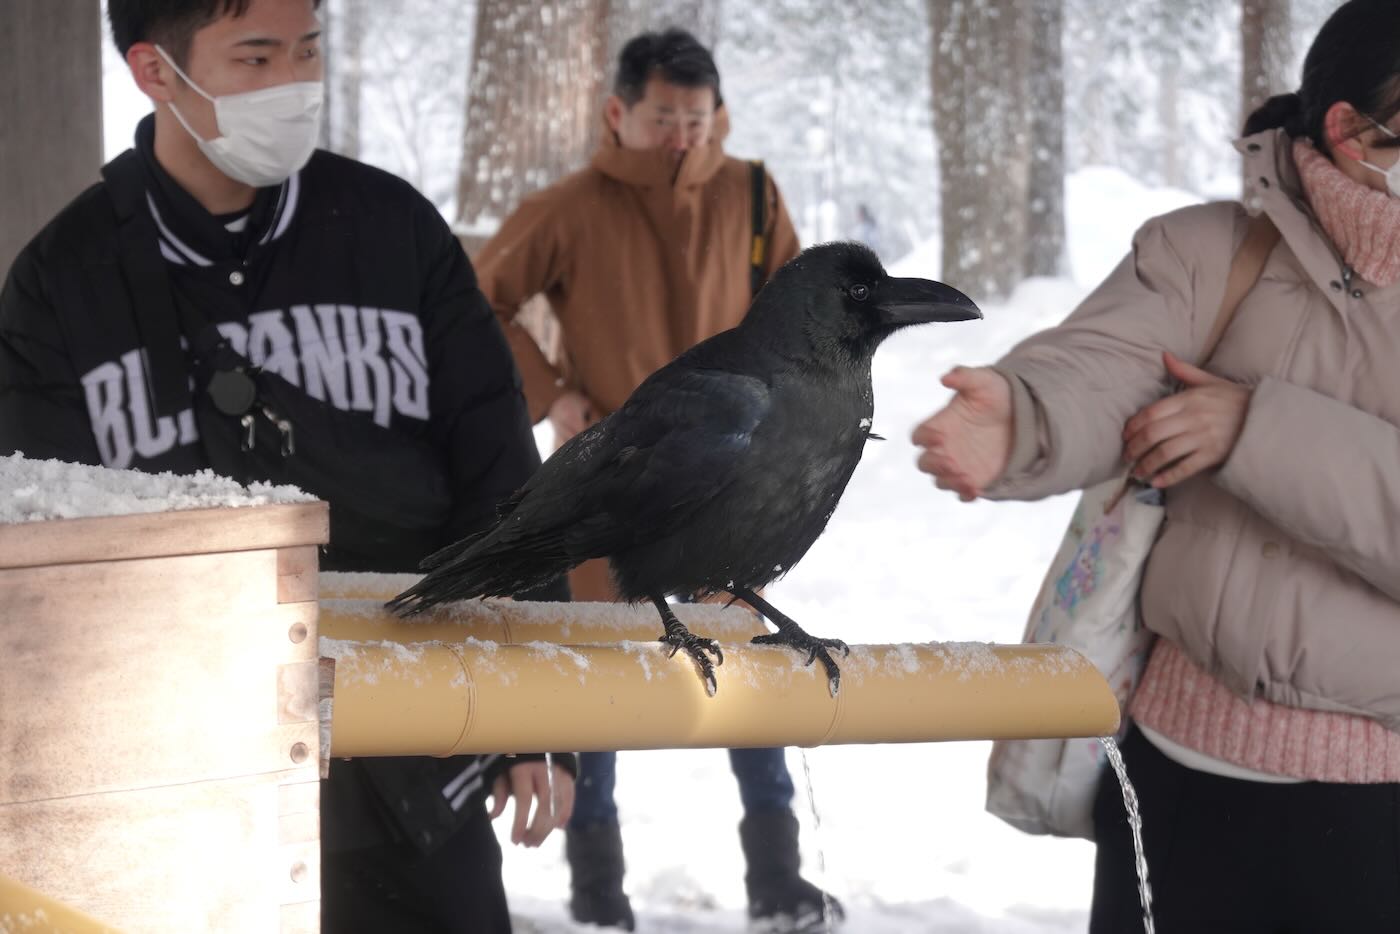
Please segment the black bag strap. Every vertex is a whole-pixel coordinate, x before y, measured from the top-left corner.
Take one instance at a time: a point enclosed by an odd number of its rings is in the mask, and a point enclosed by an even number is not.
[[[752,234],[750,258],[750,274],[751,296],[756,295],[764,283],[765,277],[764,265],[766,260],[767,246],[765,233],[766,221],[766,175],[763,160],[750,160],[751,190]]]

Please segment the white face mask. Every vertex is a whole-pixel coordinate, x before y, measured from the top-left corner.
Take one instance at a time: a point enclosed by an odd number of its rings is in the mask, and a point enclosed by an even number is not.
[[[324,87],[320,81],[293,82],[250,92],[214,97],[193,83],[160,46],[155,46],[158,52],[190,87],[213,103],[219,136],[210,140],[201,139],[172,103],[169,108],[212,164],[230,178],[255,187],[277,186],[306,164],[314,150],[319,136]]]
[[[1364,160],[1357,160],[1364,166],[1383,175],[1386,180],[1387,187],[1392,196],[1400,197],[1400,157],[1387,170]],[[1375,126],[1392,139],[1396,138],[1397,134],[1384,125],[1375,120],[1368,117]]]

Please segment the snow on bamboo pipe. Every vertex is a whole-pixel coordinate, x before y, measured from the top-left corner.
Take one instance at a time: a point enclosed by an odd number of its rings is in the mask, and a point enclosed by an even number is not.
[[[472,600],[434,608],[417,616],[401,619],[384,609],[383,603],[399,591],[391,591],[360,599],[321,598],[319,614],[319,635],[338,640],[412,643],[433,641],[460,642],[469,638],[500,643],[554,642],[559,643],[613,643],[626,640],[644,641],[658,638],[663,630],[659,616],[652,605],[624,606],[606,603],[537,603],[502,600]],[[673,607],[679,619],[695,633],[727,642],[745,642],[766,630],[758,616],[747,608],[686,604]]]
[[[30,932],[36,934],[120,934],[116,929],[94,919],[72,907],[40,893],[13,879],[0,874],[0,932]]]
[[[946,643],[852,646],[850,656],[837,658],[843,673],[840,693],[832,699],[821,665],[805,666],[797,653],[782,647],[725,644],[716,697],[708,697],[692,662],[653,640],[612,645],[502,644],[473,640],[455,643],[361,643],[322,638],[322,655],[335,662],[331,711],[331,756],[363,756],[716,747],[720,748],[1109,735],[1118,727],[1119,707],[1102,674],[1077,652],[1055,646]]]

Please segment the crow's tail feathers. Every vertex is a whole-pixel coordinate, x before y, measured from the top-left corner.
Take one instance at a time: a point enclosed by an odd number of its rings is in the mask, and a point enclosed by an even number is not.
[[[448,546],[429,556],[419,566],[429,572],[422,580],[386,603],[386,608],[400,616],[411,616],[440,604],[482,597],[506,597],[534,589],[554,581],[577,563],[559,555],[543,553],[526,548],[501,548],[485,541],[485,535],[477,535]]]
[[[489,534],[489,530],[470,535],[458,541],[444,547],[425,557],[419,564],[419,570],[427,572],[432,571],[460,557]]]

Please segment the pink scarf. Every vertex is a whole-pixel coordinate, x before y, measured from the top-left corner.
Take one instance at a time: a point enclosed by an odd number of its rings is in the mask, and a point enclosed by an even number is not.
[[[1387,192],[1374,190],[1349,178],[1306,140],[1298,139],[1293,142],[1293,155],[1307,199],[1323,228],[1341,253],[1346,263],[1366,280],[1378,286],[1385,287],[1400,281],[1400,200]]]

